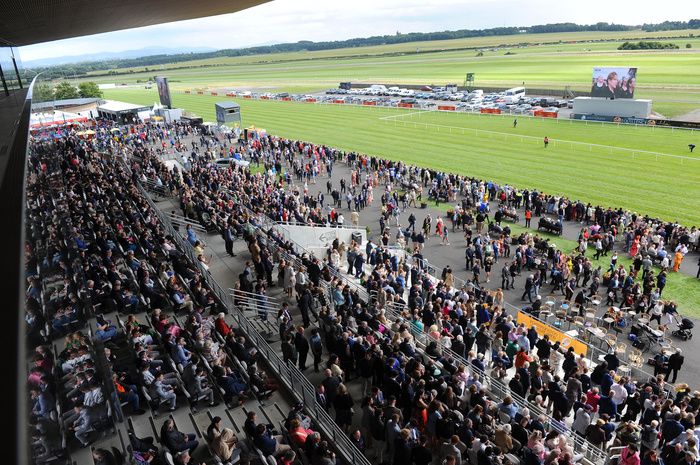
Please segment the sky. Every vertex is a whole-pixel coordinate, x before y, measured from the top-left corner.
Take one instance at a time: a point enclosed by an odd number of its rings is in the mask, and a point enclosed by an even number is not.
[[[568,0],[300,0],[276,0],[236,13],[63,40],[28,46],[19,49],[22,60],[27,61],[48,57],[134,50],[152,46],[187,47],[237,48],[303,40],[321,41],[410,32],[426,32],[461,29],[477,29],[506,26],[523,26],[559,22],[574,22],[580,24],[589,24],[602,21],[621,24],[637,24],[675,20],[686,20],[700,17],[700,3],[696,0],[666,0],[661,9],[659,0],[615,1],[586,3]]]

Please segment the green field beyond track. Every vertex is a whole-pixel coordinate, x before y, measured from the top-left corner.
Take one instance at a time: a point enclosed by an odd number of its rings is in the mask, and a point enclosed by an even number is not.
[[[463,84],[467,72],[475,73],[474,87],[511,87],[524,85],[529,89],[552,89],[559,96],[567,86],[576,91],[590,90],[592,68],[598,66],[626,66],[639,67],[636,98],[653,99],[653,110],[667,117],[678,117],[700,108],[700,38],[689,35],[698,31],[662,31],[651,33],[640,31],[592,32],[498,36],[339,49],[203,59],[177,63],[100,71],[82,78],[103,83],[144,83],[155,75],[168,76],[172,90],[198,89],[248,89],[260,91],[306,93],[336,88],[341,81],[382,84]],[[624,40],[657,39],[663,42],[679,45],[679,50],[620,51],[616,49]]]
[[[643,127],[519,117],[517,129],[512,128],[513,117],[362,107],[237,99],[241,106],[244,124],[266,129],[269,133],[403,161],[409,163],[539,190],[605,206],[617,206],[691,226],[700,224],[700,152],[690,154],[687,147],[690,142],[700,145],[697,131]],[[173,93],[174,104],[202,117],[207,121],[214,121],[214,103],[228,98]],[[104,93],[106,98],[151,105],[158,99],[155,90],[111,90]],[[542,143],[544,135],[550,138],[550,146],[545,150]]]

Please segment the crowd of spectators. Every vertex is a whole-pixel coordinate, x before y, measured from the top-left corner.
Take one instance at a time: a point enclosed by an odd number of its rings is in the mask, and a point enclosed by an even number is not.
[[[64,456],[76,446],[88,447],[126,414],[143,415],[148,409],[154,417],[163,409],[171,411],[182,406],[196,412],[201,402],[213,407],[220,398],[233,407],[252,397],[266,398],[278,387],[271,377],[267,376],[245,334],[225,322],[223,308],[203,277],[203,270],[189,259],[179,238],[169,235],[144,197],[128,167],[72,134],[46,141],[35,141],[31,146],[27,195],[28,231],[25,250],[28,287],[26,297],[26,333],[31,355],[28,383],[31,416],[30,421],[31,450],[34,463],[45,463]],[[156,441],[169,451],[176,463],[186,463],[197,444],[189,433],[180,436],[171,420]],[[145,465],[158,454],[158,446],[135,437],[132,441],[134,460]],[[112,451],[104,451],[99,457],[113,457]]]
[[[432,423],[444,415],[451,426],[466,421],[473,436],[455,440],[472,445],[474,435],[485,434],[481,452],[496,442],[500,451],[527,450],[527,459],[564,463],[580,459],[569,439],[554,430],[529,440],[546,418],[530,417],[528,404],[551,412],[556,422],[575,421],[575,433],[595,445],[628,444],[627,430],[648,424],[641,414],[660,407],[668,395],[663,376],[636,382],[614,372],[619,362],[613,354],[595,368],[570,350],[565,353],[531,328],[518,327],[502,310],[502,295],[480,288],[477,270],[469,288],[457,289],[450,280],[434,280],[421,267],[422,255],[414,256],[411,266],[388,253],[385,238],[361,251],[358,244],[333,244],[324,260],[303,256],[298,264],[283,263],[280,282],[290,296],[316,290],[320,278],[330,283],[329,305],[321,305],[321,331],[330,356],[319,396],[335,413],[339,426],[350,427],[355,404],[343,383],[352,377],[369,378],[363,382],[363,441],[385,441],[393,461],[406,461],[406,443],[420,455],[420,445],[448,450],[453,436],[443,431],[438,437]],[[458,177],[403,167],[352,155],[344,156],[328,148],[270,138],[249,146],[246,150],[262,150],[269,174],[281,173],[280,163],[288,163],[300,182],[314,182],[319,173],[331,171],[333,163],[343,160],[356,168],[349,183],[342,182],[337,194],[330,182],[326,186],[334,202],[323,206],[323,195],[308,196],[308,186],[286,187],[273,176],[254,176],[232,167],[222,176],[220,169],[209,167],[207,154],[191,154],[192,171],[185,176],[182,199],[193,216],[214,218],[238,211],[234,218],[245,219],[248,209],[235,208],[241,202],[272,220],[312,224],[338,223],[336,209],[343,208],[341,194],[348,192],[348,209],[360,209],[372,198],[369,193],[378,181],[385,182],[385,224],[396,221],[404,203],[419,201],[420,189],[405,197],[390,188],[402,169],[427,186],[432,181],[431,196],[444,194],[444,201],[455,201],[455,193],[473,197],[471,205],[478,205],[486,195],[497,196],[498,186],[465,182]],[[565,294],[573,274],[583,285],[620,280],[613,272],[626,276],[626,270],[613,267],[609,277],[592,267],[584,255],[568,255],[536,242],[534,235],[524,234],[517,238],[477,236],[467,257],[479,265],[485,264],[484,255],[514,255],[504,282],[512,285],[512,278],[537,262],[546,264],[529,278],[531,285],[524,297],[535,300],[549,270],[553,289]],[[652,220],[613,211],[505,188],[504,212],[520,207],[558,215],[560,221],[580,218],[590,222],[579,243],[584,254],[586,240],[605,242],[601,253],[610,253],[618,224],[641,240],[652,231],[679,247],[690,245],[697,233],[672,224],[655,224]],[[514,402],[511,396],[500,402],[490,402],[479,375],[488,371],[493,378],[506,381],[513,397],[526,398],[531,404]],[[274,284],[265,264],[251,266],[241,277],[240,286],[256,291]],[[303,369],[308,348],[294,344],[300,329],[287,322],[279,331],[288,348],[286,358],[299,362]],[[338,269],[347,258],[347,270],[360,280],[374,299],[363,303],[354,287],[332,277],[328,270]],[[387,399],[399,403],[403,421],[391,423],[393,418],[380,415],[372,434],[369,410],[385,411]],[[478,226],[487,219],[458,206],[452,226]],[[254,265],[264,261],[266,250],[252,234],[248,243]],[[391,322],[385,314],[392,301],[399,301],[404,310],[401,322]],[[297,248],[271,233],[267,234],[275,245],[266,252],[274,255],[275,247],[292,253]],[[414,345],[413,333],[430,337],[423,360]],[[642,293],[620,286],[623,300]],[[237,220],[229,220],[228,226],[242,232],[249,230]],[[682,396],[675,405],[687,415]],[[597,293],[596,286],[583,294],[589,299]],[[415,431],[401,432],[401,426],[413,426]],[[495,460],[492,448],[488,448],[488,460]],[[439,347],[454,347],[445,355]],[[623,455],[635,454],[632,445]],[[309,326],[307,318],[302,317],[302,325]],[[493,421],[507,419],[505,426]],[[575,261],[579,272],[571,272]],[[376,403],[370,394],[383,400]]]
[[[317,396],[360,449],[396,463],[428,463],[437,455],[447,463],[500,464],[512,452],[530,464],[568,464],[582,459],[582,449],[564,431],[568,428],[594,446],[625,445],[621,461],[635,465],[641,451],[647,464],[661,457],[674,465],[698,457],[694,429],[700,394],[677,388],[671,399],[663,376],[637,381],[618,375],[615,355],[593,368],[584,359],[515,322],[503,309],[503,295],[483,287],[480,272],[505,257],[504,289],[528,267],[525,298],[535,301],[549,274],[552,285],[570,299],[581,278],[583,300],[597,294],[599,285],[608,285],[611,303],[646,300],[651,310],[664,289],[646,264],[669,246],[683,254],[697,242],[697,230],[551,196],[281,138],[261,135],[236,149],[202,136],[187,148],[179,138],[195,133],[184,125],[171,128],[170,146],[183,154],[184,171],[170,170],[157,157],[167,146],[164,130],[148,125],[135,127],[112,151],[127,153],[129,167],[106,160],[72,136],[37,145],[32,156],[29,203],[33,231],[28,243],[27,336],[36,353],[30,384],[36,418],[51,418],[51,404],[74,408],[35,428],[37,456],[55,448],[43,445],[54,432],[70,431],[85,446],[99,418],[94,407],[110,408],[100,390],[105,387],[139,415],[144,398],[155,412],[163,405],[172,410],[184,396],[195,411],[200,400],[212,405],[220,395],[228,403],[268,395],[276,385],[259,370],[255,350],[247,346],[245,336],[227,324],[198,264],[190,263],[176,238],[167,235],[135,183],[152,182],[177,195],[186,216],[221,230],[229,255],[234,238],[245,237],[251,257],[236,282],[237,289],[263,297],[269,287],[279,285],[299,306],[301,323],[282,307],[278,316],[283,356],[305,370],[309,350],[316,370],[321,369],[323,353],[329,354]],[[432,198],[450,203],[463,198],[448,220],[468,237],[467,266],[472,274],[470,286],[458,287],[449,269],[436,279],[425,266],[421,246],[432,234],[432,220],[416,233],[414,214],[392,239],[389,225],[401,226],[401,214],[422,199],[424,188]],[[271,229],[260,228],[270,221],[343,225],[343,203],[351,214],[373,203],[373,190],[383,186],[381,239],[369,245],[333,243],[324,258],[311,258]],[[482,230],[489,217],[486,201],[500,197],[503,214],[516,209],[590,223],[580,237],[578,253],[564,254],[531,234],[512,237],[506,227],[493,236]],[[607,253],[621,233],[636,266],[628,271],[612,262],[607,277],[585,257],[588,240]],[[250,417],[244,430],[254,447],[286,464],[294,460],[293,452],[264,425]],[[334,462],[329,446],[297,419],[289,423],[291,439],[314,464]],[[309,194],[308,186],[342,161],[352,169],[351,181],[325,187],[333,202]],[[159,438],[185,464],[197,441],[166,422]],[[238,165],[216,166],[210,160],[236,152],[265,164],[265,174],[254,174]],[[236,448],[236,440],[225,430],[210,437],[212,447],[225,456]],[[92,314],[97,315],[94,336],[104,349],[99,355],[80,329]],[[66,350],[54,361],[46,343],[60,335],[68,335]],[[133,318],[113,323],[106,315],[115,311],[124,314],[149,313],[148,325]],[[188,228],[186,238],[201,264],[206,245]],[[414,253],[403,259],[389,252],[391,240],[405,246],[410,238]],[[361,380],[361,399],[354,400],[346,383]],[[56,292],[48,292],[44,276],[60,278]],[[114,353],[127,350],[133,358],[124,364]],[[440,236],[447,237],[448,224],[438,218]],[[643,269],[643,285],[627,280]],[[97,357],[106,356],[106,367],[92,368]],[[291,173],[280,174],[288,166],[300,184],[290,184]],[[53,379],[60,366],[62,387]],[[309,331],[313,315],[320,327]],[[268,319],[265,304],[259,318]],[[650,427],[661,441],[654,443]]]

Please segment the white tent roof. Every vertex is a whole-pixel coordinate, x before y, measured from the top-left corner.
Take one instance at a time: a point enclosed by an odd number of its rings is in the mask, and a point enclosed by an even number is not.
[[[106,100],[104,104],[98,106],[98,110],[117,112],[135,110],[142,109],[146,107],[143,105],[138,105],[130,103],[110,100]]]

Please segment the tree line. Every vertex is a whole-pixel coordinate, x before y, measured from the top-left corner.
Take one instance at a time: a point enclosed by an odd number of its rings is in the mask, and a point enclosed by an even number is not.
[[[95,82],[81,82],[77,88],[67,81],[63,81],[54,86],[46,82],[37,82],[34,87],[32,98],[33,102],[46,102],[56,100],[60,100],[82,98],[103,98],[103,92]]]
[[[234,49],[224,49],[212,52],[174,54],[170,55],[161,54],[136,58],[105,60],[36,68],[37,72],[43,72],[45,78],[53,79],[58,78],[82,76],[95,71],[106,71],[126,68],[156,66],[193,60],[304,51],[313,51],[406,43],[422,41],[447,40],[465,38],[523,34],[593,31],[624,31],[641,29],[645,31],[677,30],[686,29],[700,29],[700,18],[687,21],[666,21],[658,24],[624,25],[601,22],[589,25],[580,25],[573,23],[559,23],[521,27],[500,27],[474,30],[468,29],[422,33],[412,33],[366,37],[345,40],[317,42],[307,41]]]

